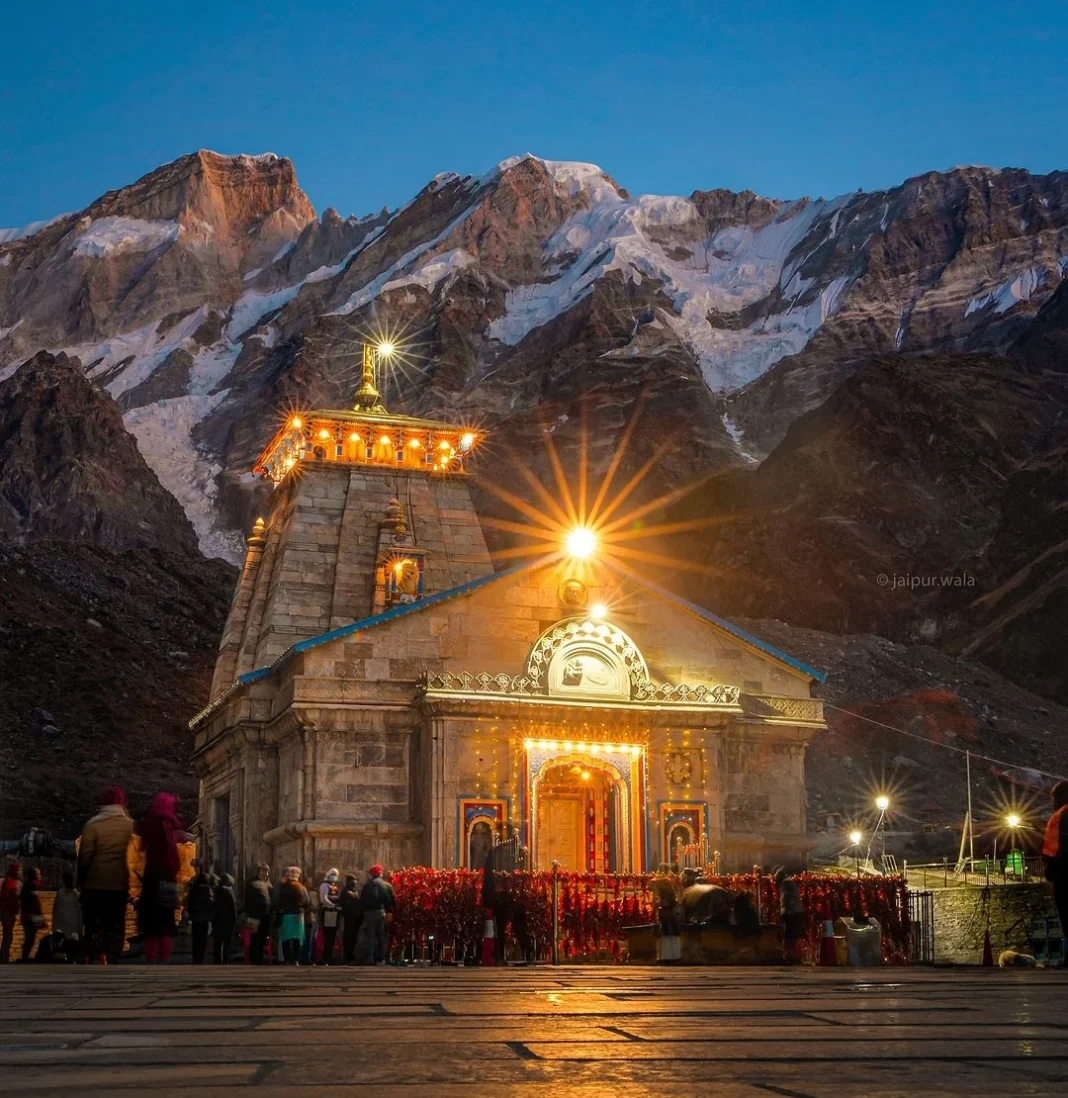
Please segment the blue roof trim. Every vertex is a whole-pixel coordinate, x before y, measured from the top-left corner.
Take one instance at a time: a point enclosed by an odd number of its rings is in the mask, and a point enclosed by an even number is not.
[[[429,608],[454,598],[468,594],[499,580],[519,575],[538,566],[540,562],[520,565],[471,580],[460,585],[425,597],[414,602],[396,606],[379,614],[295,643],[271,664],[254,670],[238,677],[237,684],[247,685],[267,677],[292,656]]]
[[[820,683],[827,682],[827,675],[750,633],[726,619],[722,618],[698,604],[689,601],[651,582],[629,574],[623,573],[636,582],[663,598],[683,607],[692,613],[710,622],[748,644],[803,673]]]
[[[295,643],[271,664],[237,677],[236,684],[248,685],[266,678],[295,655],[426,609],[473,592],[497,581],[535,570],[545,563],[543,559],[487,575],[408,604],[396,606],[379,614]],[[666,600],[682,607],[752,646],[821,683],[827,682],[826,674],[810,666],[699,605],[691,602],[658,585],[627,572],[620,573]]]

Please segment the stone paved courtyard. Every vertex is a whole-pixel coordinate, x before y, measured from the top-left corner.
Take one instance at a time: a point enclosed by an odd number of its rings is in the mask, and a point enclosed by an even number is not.
[[[1042,971],[956,970],[824,970],[599,968],[519,969],[278,969],[163,967],[69,968],[13,965],[0,969],[0,1091],[68,1096],[120,1090],[162,1097],[182,1094],[213,1098],[253,1087],[260,1096],[337,1094],[353,1086],[401,1096],[659,1096],[721,1095],[725,1098],[882,1098],[894,1095],[1061,1095],[1068,1072],[1068,973]]]

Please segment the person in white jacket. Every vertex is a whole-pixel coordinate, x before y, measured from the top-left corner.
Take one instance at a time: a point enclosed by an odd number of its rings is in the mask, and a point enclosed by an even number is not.
[[[320,918],[323,931],[323,945],[322,964],[329,965],[333,962],[334,950],[341,914],[338,904],[340,893],[339,881],[340,877],[339,870],[331,867],[326,874],[319,888],[320,910]]]

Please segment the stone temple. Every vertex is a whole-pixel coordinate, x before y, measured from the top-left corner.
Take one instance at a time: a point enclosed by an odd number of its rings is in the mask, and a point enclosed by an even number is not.
[[[373,864],[480,868],[491,843],[517,834],[535,868],[628,872],[648,871],[662,861],[702,862],[718,850],[723,871],[770,863],[803,864],[805,856],[804,748],[823,724],[822,703],[811,695],[822,674],[713,614],[617,566],[609,553],[565,551],[496,572],[469,491],[481,439],[474,431],[386,412],[375,389],[376,353],[365,348],[364,379],[353,411],[327,410],[292,416],[266,449],[255,470],[275,483],[268,514],[255,525],[221,645],[208,706],[193,719],[203,844],[217,865],[243,874],[251,863],[298,864],[317,874],[332,865],[354,870]]]

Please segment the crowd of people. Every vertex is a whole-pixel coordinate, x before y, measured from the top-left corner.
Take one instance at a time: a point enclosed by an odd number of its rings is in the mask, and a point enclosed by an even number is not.
[[[63,886],[55,893],[50,922],[40,898],[41,874],[38,868],[10,863],[0,884],[0,963],[10,962],[16,922],[22,925],[21,960],[113,964],[125,950],[130,890],[129,846],[135,834],[139,837],[143,860],[139,893],[134,903],[145,962],[153,965],[169,961],[183,910],[189,922],[193,964],[205,963],[210,938],[214,963],[225,964],[239,956],[249,963],[320,964],[386,964],[388,929],[394,907],[394,893],[380,865],[371,866],[362,885],[351,873],[342,884],[338,869],[330,869],[317,889],[308,889],[299,866],[288,866],[273,885],[267,864],[256,865],[239,903],[231,874],[214,875],[207,866],[200,866],[186,888],[181,886],[182,864],[179,844],[194,841],[178,821],[175,795],[156,793],[146,814],[136,823],[128,813],[123,789],[109,786],[99,798],[99,811],[87,822],[79,842],[77,874],[63,873]]]

